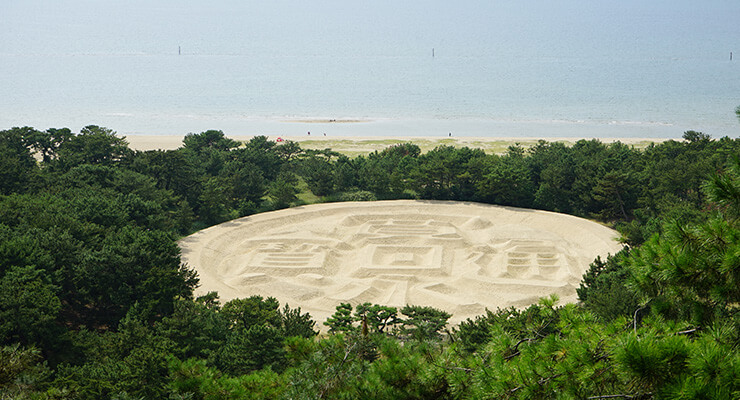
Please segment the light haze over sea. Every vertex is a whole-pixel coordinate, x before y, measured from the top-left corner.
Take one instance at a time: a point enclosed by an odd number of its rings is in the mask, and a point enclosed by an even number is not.
[[[734,111],[740,101],[740,0],[643,0],[377,1],[121,0],[0,0],[0,130],[14,126],[67,127],[75,131],[88,124],[104,125],[122,134],[180,135],[217,128],[228,134],[304,135],[403,136],[427,136],[616,137],[680,138],[685,130],[698,130],[715,137],[740,135],[740,125]],[[309,120],[360,120],[353,123],[305,122]]]

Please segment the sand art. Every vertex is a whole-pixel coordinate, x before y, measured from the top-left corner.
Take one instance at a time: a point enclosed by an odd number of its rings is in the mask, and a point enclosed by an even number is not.
[[[483,313],[486,308],[526,306],[554,292],[565,302],[577,301],[575,290],[588,266],[595,258],[619,251],[616,232],[594,222],[562,214],[534,210],[458,202],[396,200],[389,201],[317,204],[244,217],[200,231],[180,241],[184,261],[198,272],[201,282],[196,294],[218,291],[223,301],[253,295],[271,296],[311,314],[323,330],[322,323],[341,301],[356,304],[367,302],[401,307],[408,304],[433,306],[453,313],[452,324]]]

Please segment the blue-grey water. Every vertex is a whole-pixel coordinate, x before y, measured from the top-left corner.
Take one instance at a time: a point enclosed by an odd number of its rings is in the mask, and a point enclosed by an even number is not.
[[[76,131],[88,124],[106,125],[122,134],[182,134],[220,128],[228,134],[305,134],[306,130],[333,135],[438,135],[497,136],[680,137],[685,130],[699,130],[714,136],[740,136],[740,123],[734,112],[740,101],[740,0],[624,0],[619,2],[600,0],[367,1],[148,0],[0,0],[0,130],[25,124],[41,129],[66,126]],[[309,123],[305,120],[363,120],[359,123]]]

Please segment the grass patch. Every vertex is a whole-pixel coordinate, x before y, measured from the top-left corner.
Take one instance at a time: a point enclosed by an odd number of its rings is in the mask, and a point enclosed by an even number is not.
[[[365,156],[376,151],[381,151],[391,146],[406,143],[412,143],[420,147],[423,154],[439,146],[466,147],[483,150],[486,154],[504,154],[510,146],[520,145],[526,149],[536,145],[540,140],[533,138],[490,140],[482,140],[478,138],[453,137],[449,138],[430,139],[420,138],[394,139],[389,138],[383,139],[354,139],[350,138],[340,139],[335,138],[321,140],[307,139],[309,140],[300,139],[296,140],[303,149],[323,150],[328,148],[352,158],[360,156]],[[641,150],[648,147],[653,141],[638,141],[627,144]],[[568,146],[574,145],[577,140],[545,140],[549,142],[561,142]]]
[[[321,198],[313,194],[308,187],[307,183],[303,179],[299,177],[296,187],[298,191],[296,195],[299,204],[313,204],[317,203],[322,202]]]

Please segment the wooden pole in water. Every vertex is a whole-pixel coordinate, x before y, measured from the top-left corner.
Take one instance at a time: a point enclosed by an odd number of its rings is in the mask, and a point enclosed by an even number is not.
[[[730,52],[730,61],[734,60],[733,59],[733,54],[734,53]]]

